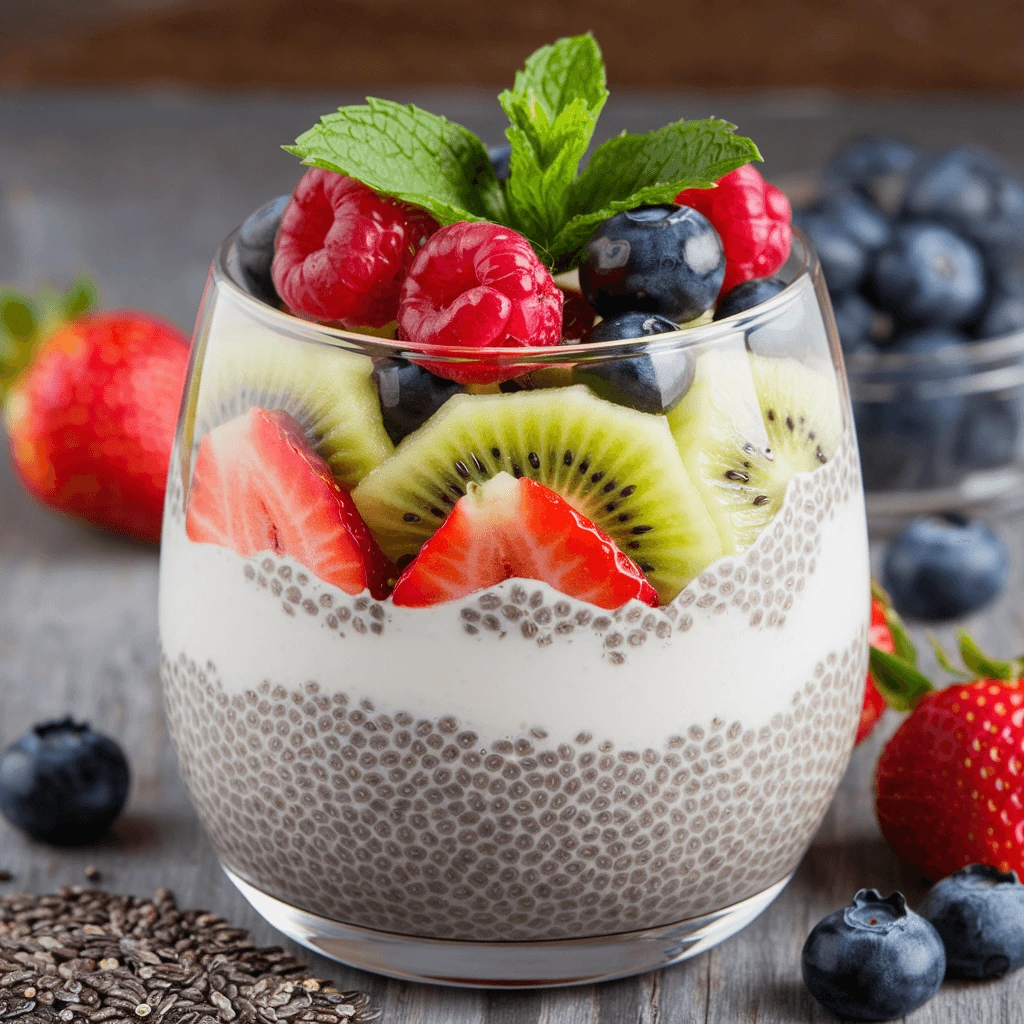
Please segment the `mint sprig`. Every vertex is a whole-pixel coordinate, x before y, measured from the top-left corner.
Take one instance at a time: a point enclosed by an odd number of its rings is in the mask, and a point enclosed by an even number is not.
[[[486,148],[476,135],[460,125],[411,105],[368,97],[366,105],[342,107],[336,113],[330,114],[284,149],[300,157],[304,165],[321,167],[358,179],[376,191],[427,210],[441,225],[459,221],[492,220],[504,223],[508,218],[504,195],[488,157]]]
[[[734,134],[734,126],[719,119],[680,121],[645,135],[622,134],[598,147],[581,175],[578,167],[589,146],[607,95],[603,58],[596,42],[589,34],[561,39],[534,52],[499,100],[509,120],[510,176],[504,184],[497,182],[483,143],[468,129],[416,107],[368,97],[365,105],[339,108],[285,148],[307,164],[355,177],[380,193],[425,209],[443,225],[459,221],[491,220],[522,232],[548,266],[565,271],[580,261],[582,246],[598,224],[615,213],[649,203],[671,202],[684,188],[709,188],[727,172],[761,157],[752,140]]]

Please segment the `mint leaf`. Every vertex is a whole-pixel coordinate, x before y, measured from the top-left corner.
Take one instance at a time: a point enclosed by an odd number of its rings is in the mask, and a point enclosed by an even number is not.
[[[571,190],[568,220],[552,243],[553,250],[560,256],[571,256],[582,246],[598,223],[618,212],[646,204],[672,202],[679,191],[692,187],[709,188],[723,175],[749,162],[761,159],[758,149],[750,139],[734,134],[735,126],[723,120],[712,118],[698,121],[679,121],[645,135],[623,134],[604,143],[597,149]]]
[[[354,177],[376,191],[427,210],[442,225],[463,221],[492,220],[506,224],[508,217],[503,191],[495,176],[483,143],[467,128],[416,107],[368,97],[366,105],[344,107],[327,116],[284,149],[301,158],[303,165],[320,167]]]
[[[607,95],[604,64],[599,47],[589,34],[560,40],[535,52],[516,76],[513,89],[504,91],[498,98],[511,123],[506,133],[511,146],[510,175],[505,189],[512,224],[527,236],[546,263],[553,262],[550,246],[567,217],[570,191],[578,172],[579,163],[587,150]]]
[[[528,58],[522,70],[516,73],[512,94],[525,97],[533,95],[550,122],[556,119],[563,110],[576,100],[581,100],[595,122],[608,96],[603,58],[599,46],[591,35],[587,34],[559,39],[553,44],[541,47]],[[499,99],[509,94],[507,90]]]

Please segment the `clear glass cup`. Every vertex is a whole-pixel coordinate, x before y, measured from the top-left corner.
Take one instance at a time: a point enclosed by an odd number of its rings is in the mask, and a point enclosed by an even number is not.
[[[863,464],[868,513],[874,531],[891,532],[915,517],[941,512],[1000,513],[1019,511],[1024,505],[1024,331],[1003,337],[973,343],[960,349],[906,355],[883,352],[866,356],[855,353],[848,357],[849,380]]]
[[[451,398],[460,414],[424,428],[392,453],[371,371],[382,359],[420,359],[439,369],[481,366],[480,351],[424,349],[305,322],[252,298],[241,284],[231,236],[214,261],[198,321],[168,490],[161,560],[160,622],[163,679],[170,729],[194,804],[232,881],[273,925],[313,949],[362,968],[407,979],[476,986],[560,985],[624,976],[685,959],[721,941],[759,914],[785,885],[806,849],[845,770],[861,709],[866,671],[869,575],[864,504],[848,394],[829,302],[814,255],[799,236],[784,271],[790,286],[765,304],[726,320],[641,340],[487,352],[488,374],[518,381]],[[521,476],[544,481],[610,534],[657,589],[615,608],[579,597],[580,575],[567,585],[513,577],[447,602],[416,608],[318,579],[294,538],[285,549],[243,552],[189,537],[204,442],[230,463],[232,448],[216,440],[255,408],[288,410],[400,567],[446,518],[465,490],[503,470],[506,490]],[[691,388],[666,417],[611,402],[606,384],[648,377],[653,367]],[[309,510],[299,498],[234,489],[221,513],[245,518],[267,498],[300,524]]]

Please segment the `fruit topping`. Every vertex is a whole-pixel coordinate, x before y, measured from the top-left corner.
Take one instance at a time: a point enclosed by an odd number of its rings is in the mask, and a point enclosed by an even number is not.
[[[335,321],[347,327],[380,327],[397,318],[399,291],[419,248],[438,226],[425,212],[378,194],[358,180],[314,166],[300,180],[281,219],[272,271],[277,292],[293,311],[318,321]]]
[[[129,791],[130,770],[122,749],[111,739],[94,731],[87,723],[78,724],[69,718],[38,724],[12,744],[0,758],[0,809],[9,822],[35,840],[60,845],[80,845],[99,838],[122,811]]]
[[[902,323],[954,327],[964,324],[979,312],[984,302],[986,283],[983,260],[976,247],[947,228],[938,224],[914,223],[895,227],[891,240],[879,251],[872,268],[871,286],[878,303]]]
[[[383,358],[376,361],[372,375],[379,394],[384,426],[390,438],[396,445],[406,436],[420,427],[453,395],[463,390],[461,385],[437,376],[417,364],[399,358]]]
[[[593,326],[596,315],[595,311],[578,291],[563,290],[564,301],[563,306],[563,319],[562,332],[563,340],[578,340],[586,336]]]
[[[320,579],[353,595],[368,589],[376,599],[386,594],[387,564],[347,493],[336,483],[326,462],[310,447],[299,424],[285,412],[252,408],[246,413],[211,430],[200,443],[189,493],[186,529],[191,541],[225,546],[248,558],[265,551],[296,560]]]
[[[944,978],[946,963],[942,942],[933,925],[907,907],[905,897],[897,891],[884,898],[874,889],[859,890],[851,905],[827,916],[813,928],[802,950],[802,970],[804,981],[813,996],[824,1008],[841,1017],[869,1021],[890,1021],[912,1012],[936,994]]]
[[[792,213],[788,199],[780,190],[766,182],[754,166],[748,163],[721,177],[713,189],[691,188],[677,194],[676,202],[697,209],[712,223],[721,238],[726,258],[726,271],[720,288],[726,294],[742,281],[773,275],[780,269],[790,254],[792,237],[791,224]]]
[[[636,311],[657,313],[678,324],[697,318],[714,305],[725,271],[725,259],[721,240],[709,220],[689,207],[664,204],[640,207],[617,214],[600,224],[586,244],[586,255],[579,271],[582,292],[592,307],[605,318]]]
[[[684,464],[719,532],[725,554],[746,550],[781,508],[788,482],[796,472],[810,472],[831,457],[838,445],[841,413],[835,382],[791,359],[770,359],[733,350],[711,349],[698,356],[692,388],[668,418]]]
[[[1024,692],[1020,681],[1022,661],[1000,661],[985,654],[965,631],[960,632],[960,654],[974,680],[936,690],[915,666],[915,652],[911,644],[897,655],[871,650],[871,670],[880,691],[896,709],[911,712],[882,752],[876,772],[876,809],[883,834],[895,853],[935,881],[968,865],[983,862],[1003,872],[1024,873]],[[966,673],[952,666],[944,650],[932,641],[940,667],[962,677]]]
[[[470,482],[482,483],[501,472],[537,480],[555,492],[607,534],[639,565],[666,604],[694,577],[722,553],[717,531],[681,461],[665,419],[606,402],[579,386],[492,395],[455,395],[415,434],[406,439],[393,456],[366,477],[352,494],[357,506],[390,558],[413,556],[442,523]]]
[[[511,144],[506,143],[489,147],[487,153],[496,178],[499,182],[507,181],[510,173]]]
[[[420,344],[483,348],[557,345],[561,339],[563,295],[525,237],[510,229],[487,222],[460,222],[438,230],[416,256],[402,290],[398,319],[401,338]],[[462,383],[490,383],[522,374],[522,368],[505,369],[497,363],[461,362],[424,362],[432,373]]]
[[[945,948],[948,977],[972,979],[999,978],[1024,965],[1024,886],[1014,872],[1003,872],[984,864],[973,864],[937,882],[919,908],[919,913],[937,929]]]
[[[34,297],[8,297],[4,304],[5,324],[10,334],[11,312],[17,307],[16,338],[0,352],[0,398],[8,384],[4,412],[13,463],[26,490],[40,503],[91,523],[151,543],[160,538],[167,473],[189,357],[188,340],[177,328],[149,314],[130,310],[85,313],[88,302],[74,299],[74,288],[59,300],[60,310],[48,310]]]
[[[852,140],[839,150],[826,166],[823,175],[823,185],[828,193],[837,193],[853,190],[871,200],[890,215],[895,213],[901,203],[908,175],[918,158],[917,150],[905,140],[882,136],[867,136]]]
[[[684,350],[643,352],[630,356],[579,362],[575,367],[575,380],[588,386],[602,398],[648,413],[664,413],[675,407],[693,382],[695,356],[690,350]],[[640,338],[678,331],[676,324],[659,315],[641,312],[630,312],[602,321],[595,326],[585,340],[590,343]]]
[[[512,578],[542,580],[565,595],[608,609],[617,609],[632,599],[657,607],[658,596],[635,563],[619,550],[612,539],[556,493],[533,480],[501,472],[482,484],[471,482],[446,519],[399,578],[392,597],[396,605],[420,607],[457,599]]]
[[[278,335],[225,304],[218,307],[202,365],[194,434],[195,445],[211,430],[255,407],[284,411],[299,423],[311,447],[327,462],[336,480],[348,489],[354,486],[365,474],[391,454],[393,446],[384,425],[379,397],[372,376],[374,367],[371,359],[334,346],[303,343]]]
[[[777,277],[766,277],[762,278],[753,278],[740,283],[723,295],[715,311],[714,320],[721,320],[752,308],[780,293],[786,286],[786,282]]]
[[[277,304],[279,300],[274,284],[271,270],[275,252],[275,241],[284,211],[290,199],[289,195],[282,195],[265,203],[246,218],[239,230],[236,243],[236,249],[241,269],[251,292],[266,303]]]
[[[1002,540],[987,526],[951,513],[912,522],[889,541],[883,556],[882,581],[899,613],[915,618],[938,621],[956,618],[978,610],[995,598],[1007,584],[1010,563],[1009,554]]]

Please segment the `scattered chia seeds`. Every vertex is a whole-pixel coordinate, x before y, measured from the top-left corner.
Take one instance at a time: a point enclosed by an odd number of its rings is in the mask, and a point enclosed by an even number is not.
[[[91,882],[96,882],[100,880],[102,876],[100,871],[93,865],[89,865],[84,870],[84,875],[87,880]]]
[[[169,890],[159,889],[151,900],[76,887],[61,888],[52,896],[13,894],[0,898],[0,1019],[34,1024],[137,1021],[147,1017],[160,1024],[274,1024],[279,1021],[325,1024],[366,1024],[379,1016],[364,993],[340,991],[328,981],[309,976],[309,967],[279,947],[257,949],[243,930],[231,927],[217,916],[201,911],[179,911]]]
[[[12,873],[8,870],[4,869],[0,869],[0,883],[4,883],[12,881],[13,877]]]

